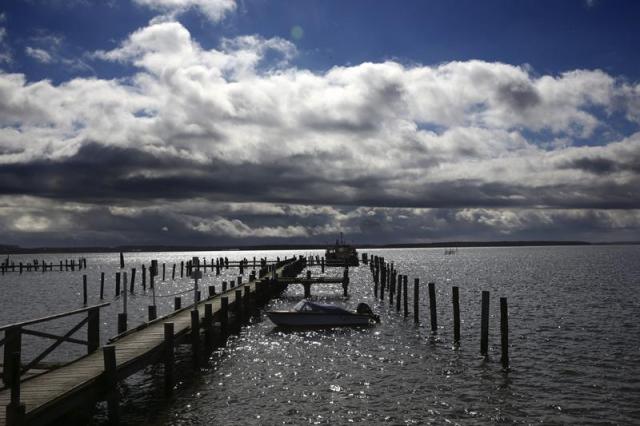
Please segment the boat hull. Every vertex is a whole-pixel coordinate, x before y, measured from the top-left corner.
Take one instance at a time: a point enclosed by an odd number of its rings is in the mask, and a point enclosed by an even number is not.
[[[371,319],[369,315],[354,314],[350,313],[327,315],[322,313],[304,312],[281,312],[273,311],[266,314],[272,322],[278,326],[285,327],[330,327],[353,326],[363,326],[370,325]]]

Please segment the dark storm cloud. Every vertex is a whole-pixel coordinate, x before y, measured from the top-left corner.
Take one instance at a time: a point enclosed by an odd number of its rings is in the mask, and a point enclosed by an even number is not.
[[[36,161],[26,164],[3,165],[0,169],[0,195],[29,195],[71,201],[87,201],[107,205],[117,201],[133,201],[162,199],[185,200],[195,197],[226,201],[281,202],[301,204],[447,208],[484,207],[524,207],[537,206],[571,208],[640,208],[640,198],[638,178],[626,185],[603,180],[588,188],[568,185],[555,185],[531,187],[515,183],[495,182],[467,179],[411,185],[410,180],[374,175],[343,176],[324,173],[323,167],[340,159],[336,154],[294,155],[271,163],[255,164],[246,163],[232,164],[214,159],[205,163],[167,156],[159,156],[135,149],[87,143],[72,157],[58,160]],[[600,175],[619,167],[614,162],[603,159],[576,159],[564,167],[578,167]],[[405,190],[398,194],[398,184]]]

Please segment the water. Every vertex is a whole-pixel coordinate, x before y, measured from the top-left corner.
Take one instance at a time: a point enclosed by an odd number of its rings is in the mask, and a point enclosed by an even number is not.
[[[411,314],[407,320],[387,303],[375,301],[369,266],[351,269],[350,299],[343,299],[341,286],[312,287],[313,299],[354,308],[360,301],[368,302],[381,317],[382,323],[374,328],[302,332],[279,332],[265,317],[251,324],[212,355],[208,366],[195,376],[190,369],[188,347],[178,355],[180,382],[172,399],[161,397],[162,367],[152,367],[129,378],[123,386],[125,424],[348,424],[352,423],[431,424],[543,423],[548,424],[636,424],[640,422],[640,337],[638,322],[640,315],[640,246],[596,246],[582,247],[464,248],[456,255],[444,256],[442,249],[368,250],[393,262],[400,273],[409,275],[410,296],[414,277],[436,283],[438,307],[438,334],[430,333],[426,287],[421,292],[421,326],[414,326]],[[0,278],[2,297],[0,324],[79,307],[82,273],[35,273]],[[499,339],[499,297],[509,298],[511,371],[507,374],[501,370]],[[479,356],[480,291],[491,291],[490,352],[487,360]],[[113,273],[118,263],[117,254],[88,255],[91,302],[97,302],[97,278],[101,269]],[[454,284],[460,287],[462,342],[456,350],[452,341],[451,288]],[[148,264],[152,257],[169,264],[190,258],[193,253],[140,253],[128,261]],[[302,298],[302,286],[291,286],[281,298],[273,300],[267,308],[288,308]],[[130,299],[130,325],[143,320],[149,298],[140,294]],[[186,279],[158,284],[157,293],[167,294],[191,287]],[[103,312],[104,335],[111,335],[120,301]],[[266,256],[268,252],[225,252],[230,259]],[[159,299],[159,315],[170,311],[174,298]],[[234,277],[230,269],[225,278],[205,277],[204,286]],[[100,410],[93,421],[103,423],[104,415]],[[221,253],[195,253],[208,259]],[[268,257],[285,256],[285,252],[269,253]],[[107,293],[112,299],[113,279]],[[326,270],[329,275],[339,274],[339,270]],[[60,356],[73,352],[67,348]]]

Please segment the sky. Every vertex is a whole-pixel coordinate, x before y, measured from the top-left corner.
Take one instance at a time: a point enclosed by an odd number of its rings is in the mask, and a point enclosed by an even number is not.
[[[448,241],[527,240],[640,241],[640,54],[640,2],[617,0],[390,1],[328,0],[7,0],[0,3],[0,243],[25,246],[226,245],[329,243],[341,232],[353,243],[415,243]]]

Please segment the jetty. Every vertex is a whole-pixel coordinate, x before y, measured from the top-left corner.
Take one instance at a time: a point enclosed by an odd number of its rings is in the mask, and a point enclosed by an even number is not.
[[[0,426],[29,425],[42,425],[47,424],[76,409],[83,408],[101,400],[107,400],[109,421],[113,424],[119,423],[118,382],[151,364],[164,363],[164,387],[167,394],[171,393],[174,386],[174,352],[176,344],[191,344],[194,368],[199,368],[205,349],[227,338],[232,325],[238,325],[251,314],[253,310],[286,288],[286,279],[296,277],[306,266],[306,258],[293,258],[273,263],[264,263],[257,277],[253,275],[249,281],[216,294],[211,288],[208,298],[119,334],[100,349],[99,342],[100,309],[103,304],[49,317],[0,327],[6,333],[0,344],[4,349],[4,363],[3,380],[6,387],[0,390]],[[37,366],[38,362],[64,341],[87,345],[88,354],[59,368],[36,374],[22,374]],[[62,336],[26,329],[27,325],[65,316],[85,313],[87,317]],[[55,340],[54,344],[26,366],[21,366],[20,345],[20,334],[37,335]],[[87,323],[87,340],[73,339],[71,335]],[[197,274],[199,264],[193,266]]]

